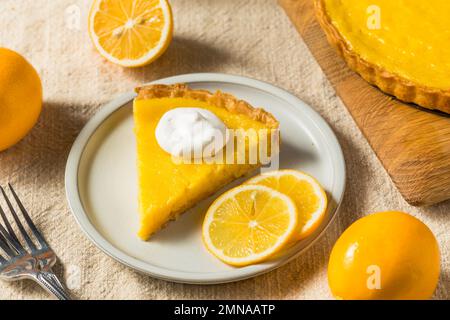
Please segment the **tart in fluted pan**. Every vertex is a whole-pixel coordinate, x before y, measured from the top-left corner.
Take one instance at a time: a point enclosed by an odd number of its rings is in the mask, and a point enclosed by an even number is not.
[[[421,106],[450,113],[450,22],[450,0],[410,0],[406,1],[392,0],[315,0],[315,7],[318,19],[330,42],[338,51],[350,67],[358,73],[368,82],[378,87],[383,91],[407,102],[415,103]]]

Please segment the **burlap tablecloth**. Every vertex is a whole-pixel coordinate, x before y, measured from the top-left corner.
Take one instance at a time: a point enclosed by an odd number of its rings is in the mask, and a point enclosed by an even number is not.
[[[45,106],[38,125],[20,144],[0,154],[0,183],[12,182],[19,191],[37,223],[60,258],[56,271],[65,278],[74,295],[82,299],[237,299],[300,299],[331,298],[327,283],[326,268],[330,251],[338,236],[356,219],[371,212],[390,209],[407,211],[425,222],[433,231],[439,242],[442,254],[442,270],[440,283],[434,297],[447,300],[450,296],[450,202],[422,209],[409,206],[402,198],[378,160],[284,13],[273,0],[172,0],[175,19],[175,34],[173,42],[165,55],[150,66],[134,70],[123,69],[103,60],[92,47],[86,30],[89,0],[0,0],[0,45],[16,50],[26,56],[40,72],[45,92]],[[175,284],[154,279],[131,270],[105,255],[86,238],[70,213],[65,199],[64,180],[65,162],[72,144],[79,131],[100,106],[119,94],[133,89],[136,85],[163,77],[192,72],[220,72],[247,76],[273,83],[290,91],[311,105],[331,124],[341,143],[346,157],[348,173],[347,191],[341,212],[326,234],[308,252],[289,264],[265,275],[241,282],[223,285],[203,286]],[[0,283],[0,299],[50,298],[32,282]]]

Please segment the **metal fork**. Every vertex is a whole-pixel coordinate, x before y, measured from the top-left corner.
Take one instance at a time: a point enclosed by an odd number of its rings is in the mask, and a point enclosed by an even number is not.
[[[52,268],[57,261],[57,257],[44,238],[32,221],[28,213],[14,190],[10,184],[8,184],[10,190],[32,234],[39,244],[36,245],[33,241],[21,222],[3,187],[0,186],[0,190],[22,236],[26,243],[26,247],[22,245],[19,239],[16,235],[3,209],[0,204],[0,212],[4,225],[0,221],[0,248],[3,252],[3,257],[0,253],[0,279],[8,281],[13,281],[25,279],[30,279],[35,281],[40,284],[43,288],[60,300],[70,300],[70,297],[59,280],[53,272]]]

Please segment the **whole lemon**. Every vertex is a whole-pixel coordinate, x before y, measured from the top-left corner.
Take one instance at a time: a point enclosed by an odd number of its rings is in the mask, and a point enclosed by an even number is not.
[[[438,243],[429,228],[419,220],[406,213],[390,211],[372,214],[361,219],[352,224],[341,236],[336,243],[331,253],[328,268],[328,277],[330,289],[335,297],[339,299],[427,299],[431,297],[437,285],[440,271],[440,257]]]
[[[7,149],[21,140],[31,129],[36,123],[42,109],[42,84],[37,72],[29,62],[19,54],[6,48],[0,48],[0,151]]]

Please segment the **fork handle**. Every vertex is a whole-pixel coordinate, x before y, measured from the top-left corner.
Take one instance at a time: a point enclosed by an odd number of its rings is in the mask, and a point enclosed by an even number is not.
[[[68,294],[63,286],[59,280],[53,272],[46,271],[42,271],[34,274],[32,278],[38,283],[47,291],[53,295],[60,300],[72,300]]]

